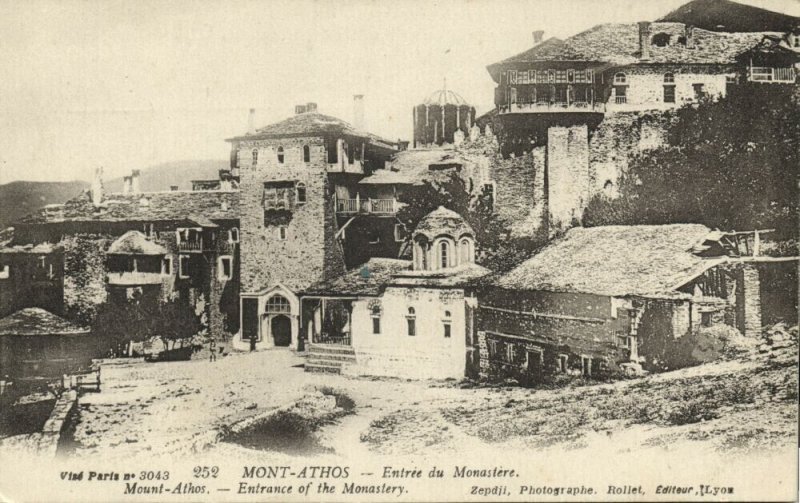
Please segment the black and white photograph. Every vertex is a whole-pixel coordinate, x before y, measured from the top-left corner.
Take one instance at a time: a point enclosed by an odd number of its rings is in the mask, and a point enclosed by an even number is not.
[[[798,301],[800,160],[800,0],[173,0],[0,0],[0,502],[81,502],[798,501]]]

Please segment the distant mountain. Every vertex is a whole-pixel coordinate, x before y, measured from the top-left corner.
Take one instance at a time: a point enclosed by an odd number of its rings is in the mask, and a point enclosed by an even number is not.
[[[662,22],[678,22],[712,31],[729,32],[750,32],[773,31],[786,32],[800,25],[800,18],[764,9],[727,0],[694,0],[685,4],[658,20]]]
[[[218,179],[218,171],[229,167],[229,160],[199,160],[197,161],[176,161],[162,163],[142,169],[140,176],[140,190],[146,192],[170,190],[170,186],[177,185],[180,190],[191,190],[191,181],[203,179]],[[107,192],[121,192],[123,188],[123,178],[121,177],[104,181],[104,187]]]
[[[3,229],[19,218],[49,204],[62,203],[76,196],[89,187],[89,183],[82,181],[60,182],[44,182],[17,181],[0,185],[0,229]]]

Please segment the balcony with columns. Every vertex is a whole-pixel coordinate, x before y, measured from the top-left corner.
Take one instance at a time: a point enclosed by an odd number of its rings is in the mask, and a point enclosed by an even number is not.
[[[385,199],[362,198],[357,193],[356,198],[350,199],[336,198],[336,214],[347,215],[365,214],[379,216],[393,216],[397,213],[398,207],[397,200],[393,198]]]

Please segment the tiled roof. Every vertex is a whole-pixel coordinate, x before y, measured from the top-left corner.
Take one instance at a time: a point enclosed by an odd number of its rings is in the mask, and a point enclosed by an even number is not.
[[[753,32],[775,30],[788,31],[800,25],[800,18],[729,0],[693,0],[679,7],[660,19],[658,21],[666,21],[687,23],[702,28],[714,31],[737,32]]]
[[[390,283],[391,286],[415,287],[422,287],[426,286],[437,287],[462,287],[470,285],[482,278],[490,274],[490,270],[484,267],[474,263],[469,263],[446,269],[430,271],[413,270],[401,271],[395,275]]]
[[[406,260],[383,258],[371,258],[367,263],[360,267],[347,272],[339,277],[329,280],[317,282],[304,291],[302,295],[345,296],[378,296],[395,273],[410,268],[411,262]]]
[[[727,257],[717,258],[702,258],[690,252],[696,245],[703,242],[710,233],[710,229],[698,223],[654,226],[607,226],[588,228],[574,228],[544,247],[541,251],[509,272],[492,279],[493,285],[508,289],[579,292],[613,296],[636,295],[672,295],[682,281],[688,281],[709,267],[725,261]]]
[[[297,114],[284,120],[257,129],[255,134],[234,137],[228,140],[250,140],[264,138],[298,136],[308,136],[330,134],[354,136],[369,139],[374,144],[388,148],[394,148],[394,144],[390,141],[373,134],[355,129],[352,125],[338,118],[315,112],[308,112]]]
[[[466,171],[470,171],[471,161],[452,149],[433,149],[416,149],[399,152],[387,164],[387,168],[377,170],[363,179],[358,183],[366,185],[396,184],[417,185],[421,184],[428,180],[444,180],[448,172],[441,170],[429,170],[430,165],[441,164],[460,164],[467,167]]]
[[[168,220],[190,220],[192,215],[201,216],[213,220],[233,220],[239,218],[239,191],[171,191],[143,193],[133,195],[109,194],[98,208],[94,207],[88,194],[84,194],[64,203],[63,213],[49,214],[42,210],[32,213],[18,222],[24,224],[69,221],[144,221],[148,222]]]
[[[472,229],[462,216],[455,212],[440,205],[436,210],[432,211],[421,220],[413,232],[414,235],[421,234],[432,240],[441,235],[448,235],[455,239],[465,234],[475,235]]]
[[[52,335],[81,335],[89,333],[89,329],[81,327],[67,320],[40,308],[25,308],[14,313],[4,318],[0,319],[0,336],[29,336]]]
[[[142,233],[138,231],[133,230],[127,232],[111,244],[106,254],[143,255],[164,255],[168,253],[166,249],[160,245],[151,241]]]
[[[576,61],[597,62],[619,65],[660,63],[665,64],[731,64],[736,61],[736,57],[756,45],[767,35],[779,35],[773,32],[727,33],[695,29],[693,33],[694,48],[689,48],[677,38],[685,36],[685,27],[684,23],[657,22],[650,25],[651,36],[663,33],[670,35],[670,43],[666,46],[660,47],[650,44],[650,58],[644,62],[640,59],[639,36],[639,28],[637,23],[612,23],[602,24],[568,38],[562,42],[551,39],[533,48],[487,67],[496,80],[500,68],[518,63],[528,63],[550,61]]]
[[[450,104],[458,106],[465,105],[469,106],[465,99],[453,91],[445,89],[442,89],[434,92],[423,101],[423,104],[428,105],[441,105]]]
[[[46,243],[20,245],[4,247],[0,248],[0,253],[7,253],[12,254],[19,253],[42,254],[49,254],[60,248],[50,243],[44,242]]]

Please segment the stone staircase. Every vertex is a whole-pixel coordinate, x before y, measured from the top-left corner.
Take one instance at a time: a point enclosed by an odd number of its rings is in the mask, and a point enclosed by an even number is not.
[[[308,344],[307,349],[306,362],[304,367],[306,372],[310,372],[331,373],[340,374],[343,366],[356,361],[355,353],[354,349],[350,346],[323,344]]]

